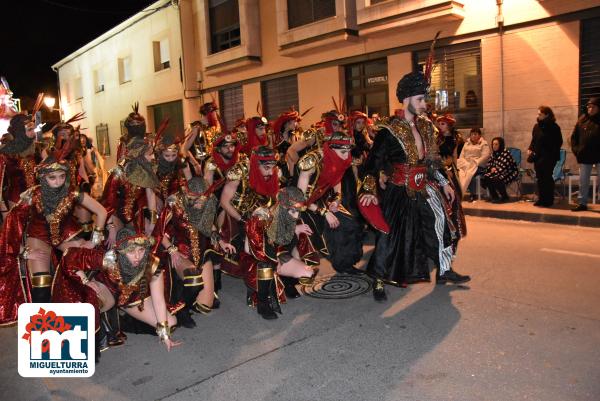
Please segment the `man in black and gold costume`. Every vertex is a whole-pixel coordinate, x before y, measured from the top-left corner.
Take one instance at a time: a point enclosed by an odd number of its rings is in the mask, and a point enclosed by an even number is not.
[[[440,171],[441,166],[436,143],[436,130],[432,122],[423,115],[426,109],[426,97],[429,87],[429,80],[425,74],[419,71],[407,74],[398,82],[397,97],[404,107],[404,117],[386,118],[379,123],[379,130],[365,166],[365,176],[363,180],[361,202],[363,206],[380,202],[384,217],[391,228],[389,233],[377,232],[375,249],[366,271],[376,279],[373,294],[376,301],[385,301],[387,297],[383,286],[384,281],[400,286],[430,279],[428,261],[432,262],[439,269],[435,280],[438,284],[467,282],[471,278],[455,273],[451,267],[453,253],[451,241],[455,231],[448,218],[449,204],[455,195],[447,180]],[[377,198],[377,186],[381,196]]]

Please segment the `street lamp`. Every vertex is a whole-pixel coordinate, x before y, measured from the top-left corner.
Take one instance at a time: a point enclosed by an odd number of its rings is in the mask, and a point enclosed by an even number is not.
[[[55,107],[56,100],[55,98],[50,96],[46,96],[45,98],[44,96],[44,103],[52,112],[53,110],[54,105]]]

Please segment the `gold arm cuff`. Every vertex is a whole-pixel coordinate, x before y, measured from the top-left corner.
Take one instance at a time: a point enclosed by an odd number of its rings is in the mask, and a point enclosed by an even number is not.
[[[271,268],[264,268],[260,269],[257,269],[257,279],[260,280],[270,280],[274,279],[274,270]]]
[[[32,276],[31,280],[32,286],[33,287],[35,288],[50,287],[52,283],[52,276],[48,274],[43,274],[45,275],[40,275]]]
[[[158,219],[158,215],[156,210],[151,210],[150,213],[150,223],[152,224],[156,224]]]
[[[165,321],[157,323],[156,328],[156,332],[162,342],[166,341],[170,336],[170,331],[169,326],[167,321]]]

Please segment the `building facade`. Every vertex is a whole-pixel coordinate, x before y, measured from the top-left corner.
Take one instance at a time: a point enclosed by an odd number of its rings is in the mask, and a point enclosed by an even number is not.
[[[164,8],[148,17],[145,11],[131,18],[127,28],[117,27],[99,44],[85,47],[53,66],[58,70],[61,88],[61,103],[66,114],[84,109],[88,112],[91,128],[103,124],[108,125],[108,136],[112,149],[119,135],[119,121],[124,118],[132,101],[137,100],[145,107],[152,127],[158,117],[177,111],[170,103],[180,102],[183,122],[195,121],[198,104],[215,98],[219,104],[225,121],[229,125],[239,117],[256,115],[257,103],[270,119],[292,106],[301,111],[311,109],[303,119],[306,126],[318,120],[320,113],[333,108],[332,98],[344,102],[348,110],[357,109],[386,116],[401,107],[395,96],[396,84],[403,75],[423,66],[432,38],[440,31],[436,49],[436,68],[433,73],[431,100],[437,111],[455,113],[459,128],[483,127],[485,137],[504,136],[508,145],[525,150],[529,144],[538,106],[543,104],[552,107],[562,128],[565,145],[585,101],[593,94],[600,94],[600,54],[593,38],[600,34],[600,0],[455,0],[179,0],[176,6],[161,0],[148,9]],[[107,65],[103,93],[93,92],[98,82],[95,65]],[[121,71],[128,53],[130,57],[131,81],[121,83]],[[163,39],[168,38],[169,67],[157,71],[165,61]],[[77,99],[78,82],[81,78],[84,98]],[[570,156],[567,165],[575,167]]]

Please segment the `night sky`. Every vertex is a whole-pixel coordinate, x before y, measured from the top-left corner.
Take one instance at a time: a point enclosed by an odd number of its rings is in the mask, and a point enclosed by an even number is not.
[[[2,41],[0,61],[0,75],[5,76],[16,98],[21,98],[23,108],[27,108],[38,92],[45,92],[57,97],[57,76],[49,67],[53,64],[141,10],[157,0],[104,0],[100,1],[64,0],[22,0],[20,1],[3,1],[1,13],[3,17],[0,25]]]

